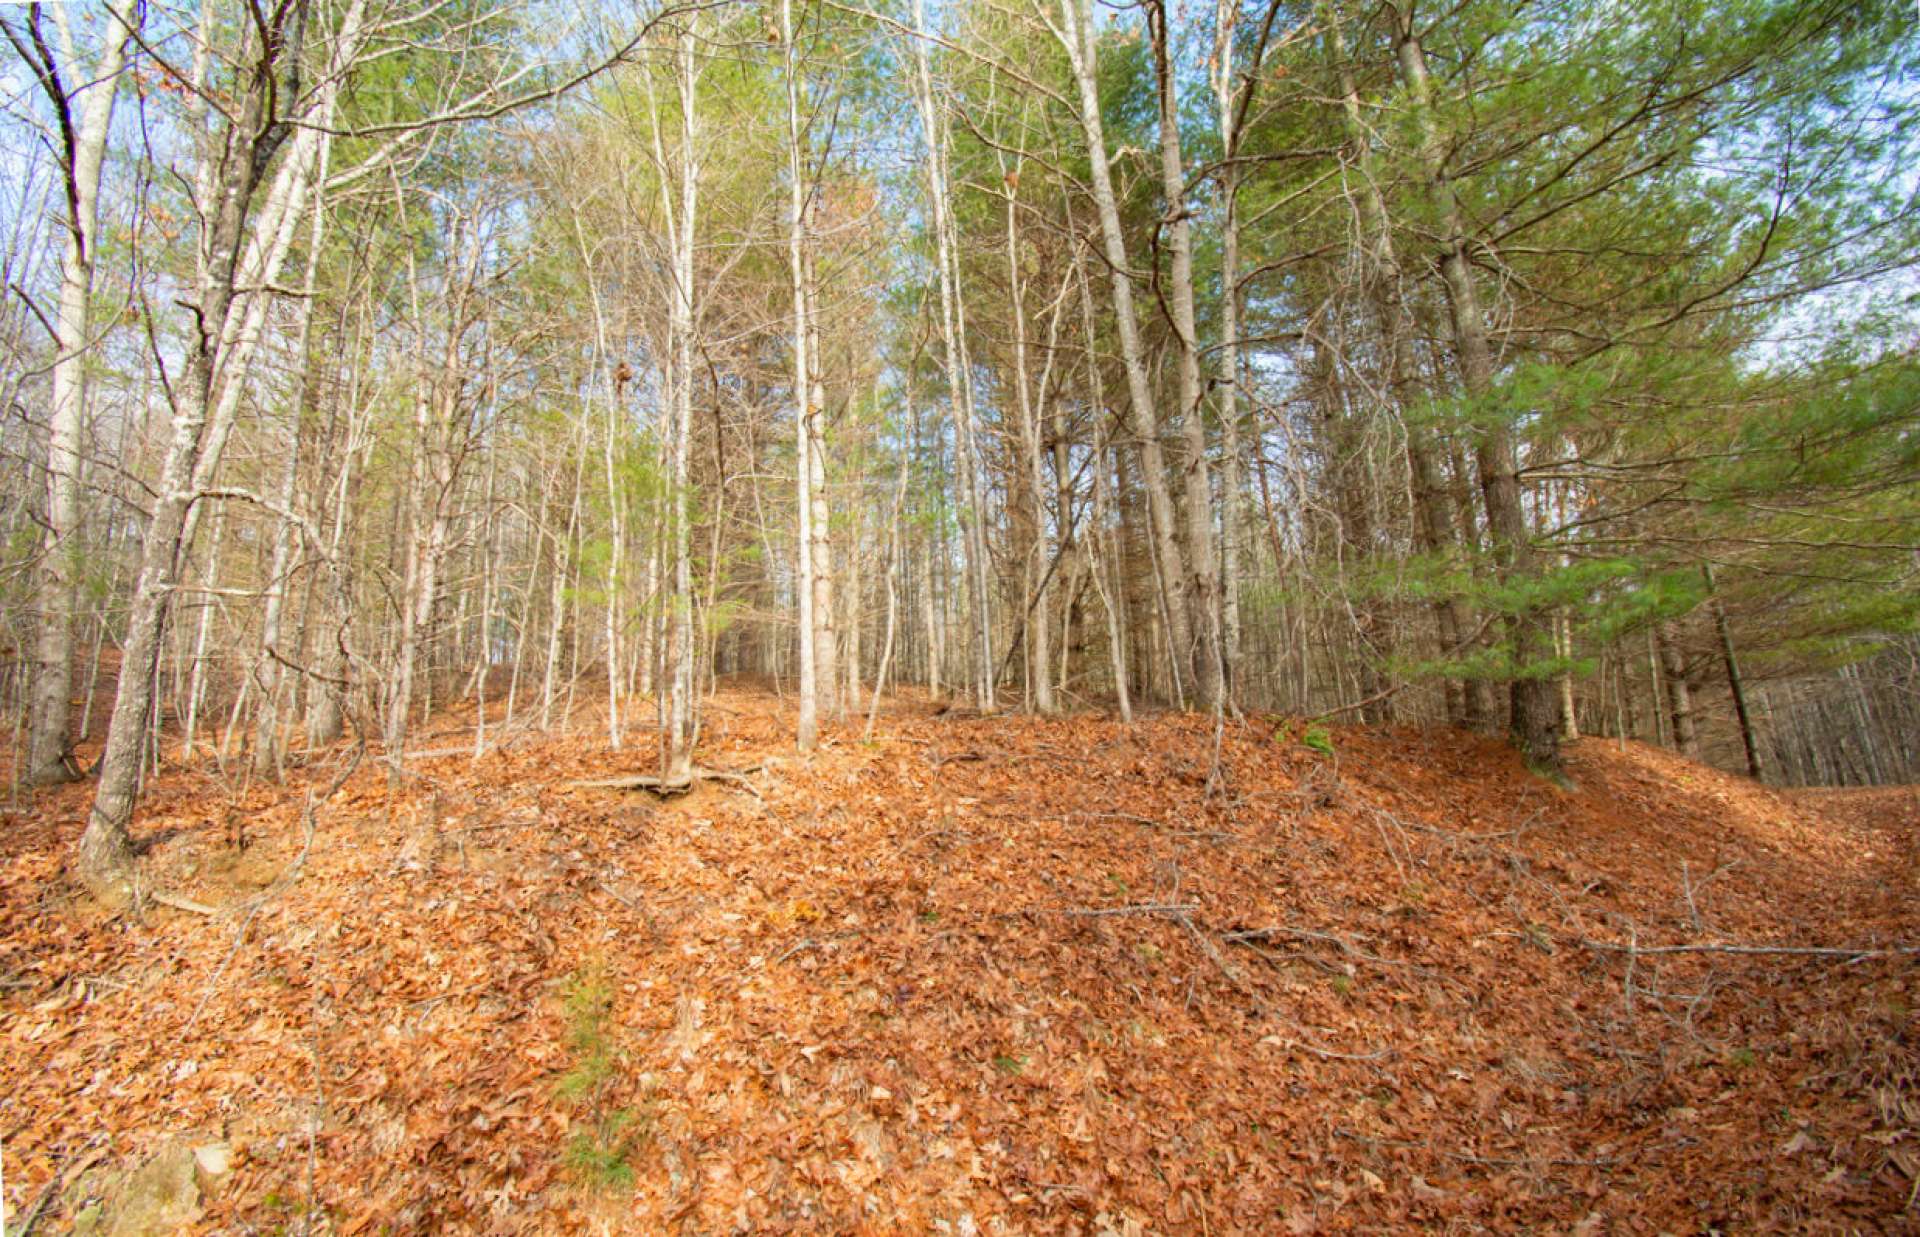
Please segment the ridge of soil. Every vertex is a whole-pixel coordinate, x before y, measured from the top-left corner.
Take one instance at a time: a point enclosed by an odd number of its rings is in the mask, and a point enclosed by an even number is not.
[[[205,1202],[198,1231],[1177,1232],[1503,1231],[1915,1231],[1920,1228],[1920,957],[1893,951],[1920,943],[1920,789],[1777,792],[1630,741],[1584,740],[1569,749],[1570,790],[1532,776],[1503,744],[1453,731],[1336,727],[1331,755],[1308,748],[1277,718],[1225,723],[1194,715],[961,718],[897,700],[869,743],[851,723],[810,759],[791,755],[791,716],[773,697],[728,689],[710,709],[699,758],[719,770],[772,761],[745,786],[714,781],[670,802],[562,783],[655,769],[650,735],[609,754],[602,733],[530,739],[503,751],[412,760],[399,790],[371,759],[302,825],[302,795],[333,777],[323,761],[286,786],[227,791],[203,770],[170,770],[148,790],[139,822],[150,883],[226,912],[103,918],[77,899],[62,870],[89,788],[55,787],[0,828],[0,1116],[8,1228],[38,1204],[45,1224],[71,1224],[105,1164],[135,1164],[188,1133],[231,1142],[238,1168]],[[610,1074],[591,1104],[561,1094],[580,1052],[563,994],[588,974],[609,992]],[[595,1191],[567,1151],[622,1112],[631,1190]],[[1723,946],[1860,949],[1866,956],[1729,952]]]

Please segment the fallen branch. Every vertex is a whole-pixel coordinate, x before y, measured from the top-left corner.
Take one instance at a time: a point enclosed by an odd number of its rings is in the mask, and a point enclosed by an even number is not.
[[[1631,957],[1696,953],[1707,953],[1752,956],[1796,956],[1841,958],[1856,961],[1879,957],[1920,955],[1920,946],[1864,947],[1855,948],[1802,946],[1779,946],[1714,943],[1642,946],[1577,937],[1576,942],[1590,949],[1623,954]]]
[[[1334,1136],[1376,1147],[1381,1146],[1428,1151],[1464,1162],[1497,1167],[1529,1167],[1542,1164],[1558,1167],[1611,1167],[1620,1162],[1616,1159],[1583,1159],[1548,1157],[1528,1159],[1504,1157],[1490,1157],[1438,1148],[1428,1143],[1366,1136],[1336,1126]]]
[[[223,910],[165,891],[149,891],[145,896],[148,901],[182,911],[212,917],[220,915]]]
[[[1135,904],[1104,908],[1059,908],[1056,913],[1080,917],[1103,917],[1133,915],[1162,915],[1172,917],[1182,917],[1197,910],[1198,904],[1186,903],[1182,904]]]
[[[1311,721],[1322,722],[1346,713],[1362,710],[1369,706],[1389,699],[1408,685],[1404,682],[1393,684],[1386,689],[1364,698],[1338,706],[1316,715]]]
[[[1349,957],[1382,967],[1406,969],[1424,977],[1445,981],[1441,973],[1413,962],[1383,957],[1364,950],[1336,934],[1282,925],[1224,933],[1222,939],[1251,948],[1256,941],[1268,941],[1276,937],[1325,942],[1334,946]],[[1265,956],[1280,958],[1299,957],[1318,963],[1309,954],[1287,955],[1268,954],[1259,950]]]
[[[1236,834],[1223,831],[1171,827],[1156,819],[1125,812],[1103,811],[1070,813],[1065,819],[1102,820],[1115,820],[1134,824],[1142,827],[1158,829],[1173,837],[1198,837],[1216,841],[1235,842],[1240,840]]]
[[[461,746],[405,751],[399,758],[403,761],[411,761],[452,758],[457,757],[469,757],[473,754],[471,746]]]
[[[1305,1041],[1273,1036],[1267,1039],[1276,1046],[1305,1050],[1323,1058],[1361,1062],[1383,1059],[1391,1055],[1391,1049],[1381,1049],[1371,1053],[1361,1054],[1347,1053],[1321,1047]]]
[[[195,1006],[186,1023],[186,1029],[191,1030],[203,1012],[228,966],[243,946],[252,923],[268,903],[291,887],[303,873],[317,830],[317,807],[331,799],[356,770],[365,752],[365,735],[358,735],[350,759],[317,797],[311,786],[307,788],[301,814],[304,830],[301,848],[288,868],[266,889],[252,899],[234,932],[231,946],[210,975]],[[360,729],[354,720],[356,732]]]
[[[682,794],[692,789],[695,779],[691,774],[687,778],[668,779],[653,775],[630,775],[620,777],[569,781],[563,784],[568,789],[593,789],[617,790],[646,789],[662,796]]]
[[[1244,988],[1243,978],[1237,969],[1232,966],[1214,943],[1198,928],[1187,915],[1181,914],[1175,918],[1187,931],[1204,953],[1220,970],[1236,988]]]
[[[694,767],[685,778],[665,778],[653,775],[625,775],[611,778],[574,780],[563,783],[565,789],[606,790],[647,790],[662,798],[687,794],[701,781],[718,781],[740,786],[757,799],[762,796],[749,780],[749,775],[763,771],[765,764],[757,764],[737,771]]]

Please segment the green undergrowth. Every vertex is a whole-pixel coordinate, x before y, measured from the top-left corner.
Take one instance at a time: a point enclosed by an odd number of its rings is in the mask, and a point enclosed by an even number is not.
[[[651,1119],[640,1109],[613,1103],[623,1079],[623,1062],[613,1019],[614,983],[603,960],[595,959],[573,972],[562,991],[567,1044],[573,1064],[555,1083],[558,1096],[576,1112],[561,1160],[579,1186],[597,1192],[625,1192],[633,1187],[634,1173],[630,1158],[650,1133]]]

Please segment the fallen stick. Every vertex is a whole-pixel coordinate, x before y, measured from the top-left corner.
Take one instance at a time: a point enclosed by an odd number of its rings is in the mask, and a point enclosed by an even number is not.
[[[1866,947],[1859,948],[1776,946],[1712,943],[1648,946],[1601,941],[1583,937],[1573,938],[1580,944],[1594,950],[1638,956],[1707,953],[1754,956],[1801,956],[1842,958],[1855,961],[1878,957],[1920,955],[1920,946]]]
[[[1334,1136],[1376,1147],[1384,1146],[1406,1149],[1425,1150],[1464,1162],[1501,1167],[1529,1167],[1538,1164],[1560,1167],[1588,1167],[1605,1168],[1614,1166],[1621,1161],[1612,1158],[1586,1159],[1551,1157],[1525,1158],[1484,1156],[1451,1150],[1430,1144],[1397,1139],[1371,1137],[1337,1127],[1333,1130]]]
[[[567,789],[629,790],[644,789],[664,798],[687,793],[702,780],[718,781],[740,786],[757,799],[762,796],[749,780],[749,775],[762,771],[766,765],[758,764],[739,770],[725,770],[696,767],[684,778],[664,778],[653,775],[625,775],[613,778],[573,780],[562,784]]]
[[[215,918],[222,913],[221,909],[206,905],[179,895],[164,891],[150,891],[145,894],[148,901],[182,911]]]
[[[1102,917],[1132,915],[1162,915],[1180,918],[1199,909],[1197,904],[1187,903],[1183,904],[1136,904],[1104,908],[1060,908],[1057,913],[1081,917]]]
[[[667,779],[652,775],[631,775],[612,778],[568,781],[563,785],[568,789],[594,789],[617,790],[646,789],[663,796],[685,793],[691,789],[696,779],[692,776],[681,779]]]

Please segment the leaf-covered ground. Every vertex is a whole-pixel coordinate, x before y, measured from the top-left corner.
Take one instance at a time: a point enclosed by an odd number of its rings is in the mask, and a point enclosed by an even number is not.
[[[1334,729],[1330,755],[1271,718],[1226,723],[1218,744],[1209,718],[964,718],[901,701],[867,742],[849,725],[810,761],[789,755],[790,715],[772,696],[729,690],[712,709],[700,756],[712,768],[767,768],[672,801],[563,783],[653,767],[649,739],[613,755],[593,728],[488,753],[412,760],[400,787],[371,759],[303,824],[303,795],[333,778],[323,761],[281,786],[231,792],[204,771],[170,770],[148,794],[138,823],[153,884],[222,910],[107,919],[76,899],[61,867],[86,805],[83,786],[50,791],[0,829],[0,1113],[9,1233],[29,1214],[58,1231],[110,1190],[110,1174],[186,1137],[225,1143],[236,1167],[200,1200],[207,1232],[1507,1232],[1910,1231],[1920,1227],[1920,956],[1890,951],[1920,942],[1920,789],[1780,795],[1640,745],[1588,740],[1572,748],[1570,791],[1528,775],[1501,744],[1444,731]],[[1649,950],[1698,944],[1884,951],[1872,955]]]

